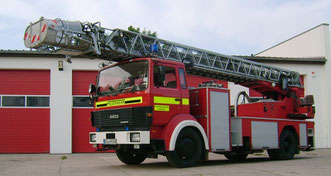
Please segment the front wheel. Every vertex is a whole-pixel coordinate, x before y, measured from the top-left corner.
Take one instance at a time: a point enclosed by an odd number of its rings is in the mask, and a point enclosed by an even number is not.
[[[201,157],[202,151],[202,140],[199,134],[194,130],[190,128],[184,128],[179,134],[176,141],[175,150],[166,152],[166,157],[170,164],[176,167],[182,168],[185,167],[195,166]]]
[[[120,150],[116,150],[116,154],[119,159],[119,160],[128,165],[136,165],[141,163],[147,158],[147,154],[143,152],[133,151],[135,150],[130,150],[118,149]]]

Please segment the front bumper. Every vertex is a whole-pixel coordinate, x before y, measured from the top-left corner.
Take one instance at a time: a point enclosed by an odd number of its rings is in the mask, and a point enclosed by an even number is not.
[[[89,135],[89,143],[92,144],[114,145],[121,144],[150,144],[150,131],[116,131],[114,132],[90,132]]]

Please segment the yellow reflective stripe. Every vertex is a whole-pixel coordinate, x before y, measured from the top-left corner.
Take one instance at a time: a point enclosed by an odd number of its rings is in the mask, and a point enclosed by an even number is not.
[[[169,110],[169,105],[154,105],[154,110],[157,111],[169,111],[170,109]]]
[[[139,102],[137,103],[142,103],[142,97],[140,96],[141,97],[137,97],[125,98],[125,103],[127,104],[135,103]]]
[[[143,101],[142,97],[141,96],[139,97],[135,97],[119,99],[111,100],[106,101],[96,102],[96,108],[111,107],[116,106],[129,105],[142,103]]]
[[[180,103],[180,101],[176,101],[177,98],[173,97],[164,97],[154,96],[154,103],[163,104],[172,104],[179,105]]]
[[[183,98],[182,101],[182,105],[189,105],[189,99],[187,98]]]

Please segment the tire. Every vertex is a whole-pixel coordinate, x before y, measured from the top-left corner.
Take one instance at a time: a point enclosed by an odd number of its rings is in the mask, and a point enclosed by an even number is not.
[[[277,160],[278,158],[276,152],[276,150],[274,149],[270,149],[268,150],[267,150],[269,157],[271,160]]]
[[[176,167],[181,168],[188,167],[196,165],[199,160],[200,160],[202,152],[202,140],[199,134],[194,130],[190,128],[184,128],[179,134],[176,141],[175,150],[166,152],[166,157],[170,164]]]
[[[236,161],[245,160],[247,158],[248,154],[248,153],[241,151],[232,151],[234,152],[224,153],[224,156],[229,160]]]
[[[296,148],[297,142],[295,137],[293,133],[289,130],[286,130],[286,129],[281,133],[280,140],[280,148],[278,149],[272,150],[268,150],[269,157],[272,159],[285,160],[293,159],[294,156],[296,152]]]
[[[142,152],[137,152],[132,150],[128,150],[118,149],[120,150],[116,150],[116,154],[120,161],[128,165],[137,165],[141,163],[147,158],[147,154]]]

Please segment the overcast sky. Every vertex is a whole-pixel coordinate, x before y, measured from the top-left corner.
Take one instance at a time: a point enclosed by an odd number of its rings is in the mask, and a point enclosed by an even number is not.
[[[135,27],[145,28],[158,33],[158,37],[164,39],[225,54],[249,55],[257,53],[276,44],[316,26],[322,23],[330,23],[331,19],[331,0],[161,0],[43,0],[0,0],[0,49],[25,49],[23,42],[23,36],[25,29],[30,22],[35,22],[42,16],[46,18],[60,18],[64,20],[75,20],[95,22],[100,21],[103,27],[128,29],[126,28],[131,25]]]

